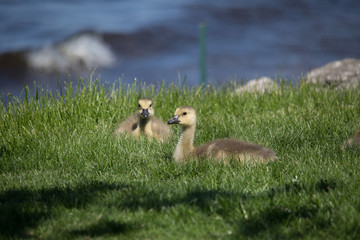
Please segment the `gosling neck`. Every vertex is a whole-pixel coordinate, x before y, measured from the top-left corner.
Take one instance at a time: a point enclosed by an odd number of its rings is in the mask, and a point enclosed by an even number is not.
[[[139,116],[138,126],[140,130],[140,132],[151,133],[152,133],[151,122],[151,117],[149,117],[145,119],[144,119],[140,117]]]
[[[185,158],[191,154],[194,148],[193,144],[194,140],[195,130],[195,125],[190,126],[182,127],[182,132],[178,143],[174,154],[175,161],[180,162],[184,160],[184,158]]]

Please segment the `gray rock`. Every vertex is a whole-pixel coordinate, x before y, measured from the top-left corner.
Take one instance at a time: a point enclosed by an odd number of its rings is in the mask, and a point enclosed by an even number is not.
[[[262,77],[258,79],[253,79],[249,81],[244,85],[237,88],[235,91],[238,94],[240,94],[244,92],[255,92],[263,94],[267,92],[270,92],[279,88],[278,84],[274,82],[271,78],[267,77]]]
[[[331,62],[321,67],[312,70],[306,74],[306,82],[309,83],[319,84],[325,86],[333,86],[337,88],[347,88],[354,87],[358,86],[360,79],[360,60],[356,59],[344,59],[337,61]]]

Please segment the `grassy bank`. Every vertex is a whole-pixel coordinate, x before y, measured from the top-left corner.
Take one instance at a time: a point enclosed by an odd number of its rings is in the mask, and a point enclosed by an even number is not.
[[[284,85],[279,92],[262,95],[251,94],[231,95],[232,87],[210,88],[203,91],[199,88],[156,87],[122,86],[118,88],[101,85],[97,83],[83,83],[76,86],[69,84],[53,94],[37,88],[31,96],[26,91],[25,100],[6,104],[0,102],[0,238],[25,238],[64,239],[80,238],[165,239],[235,239],[252,238],[351,239],[360,238],[360,151],[349,148],[342,152],[340,144],[360,126],[360,89],[345,91],[317,90],[310,86],[304,85],[294,88]],[[176,164],[170,159],[180,133],[178,126],[173,126],[175,136],[163,144],[145,139],[115,139],[112,134],[116,124],[135,111],[137,99],[141,96],[153,98],[156,115],[164,120],[171,118],[177,106],[186,105],[196,107],[198,114],[197,145],[216,138],[231,137],[259,143],[275,150],[279,156],[275,162],[265,165],[224,165],[208,162],[193,161],[183,165]]]

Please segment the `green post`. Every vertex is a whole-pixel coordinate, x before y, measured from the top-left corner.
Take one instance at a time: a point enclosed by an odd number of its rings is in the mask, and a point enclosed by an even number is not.
[[[200,74],[200,83],[202,86],[206,86],[207,85],[206,72],[206,24],[202,22],[199,25],[199,42],[200,54],[199,58]]]

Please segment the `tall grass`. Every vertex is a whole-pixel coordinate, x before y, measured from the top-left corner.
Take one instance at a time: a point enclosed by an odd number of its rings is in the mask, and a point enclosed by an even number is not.
[[[360,238],[360,193],[359,188],[360,152],[350,147],[342,151],[339,145],[360,126],[360,89],[341,91],[326,89],[322,90],[305,84],[294,87],[284,84],[279,91],[263,95],[252,93],[234,95],[232,85],[218,87],[196,88],[177,87],[173,85],[145,86],[135,82],[131,86],[102,84],[98,81],[90,79],[76,83],[68,82],[64,87],[52,92],[35,86],[31,94],[27,86],[24,91],[24,99],[15,99],[7,103],[3,100],[0,104],[0,238],[33,238],[56,239],[88,238],[161,239],[241,239],[246,238],[275,239],[284,238],[353,239]],[[191,161],[182,165],[175,164],[171,158],[181,130],[175,126],[173,138],[163,144],[145,139],[115,138],[112,133],[119,122],[134,112],[139,97],[148,97],[153,99],[156,115],[165,121],[171,118],[177,106],[184,105],[194,106],[198,114],[198,125],[195,142],[199,144],[218,138],[231,137],[262,144],[277,151],[278,158],[275,162],[265,165],[224,165],[206,161]]]

